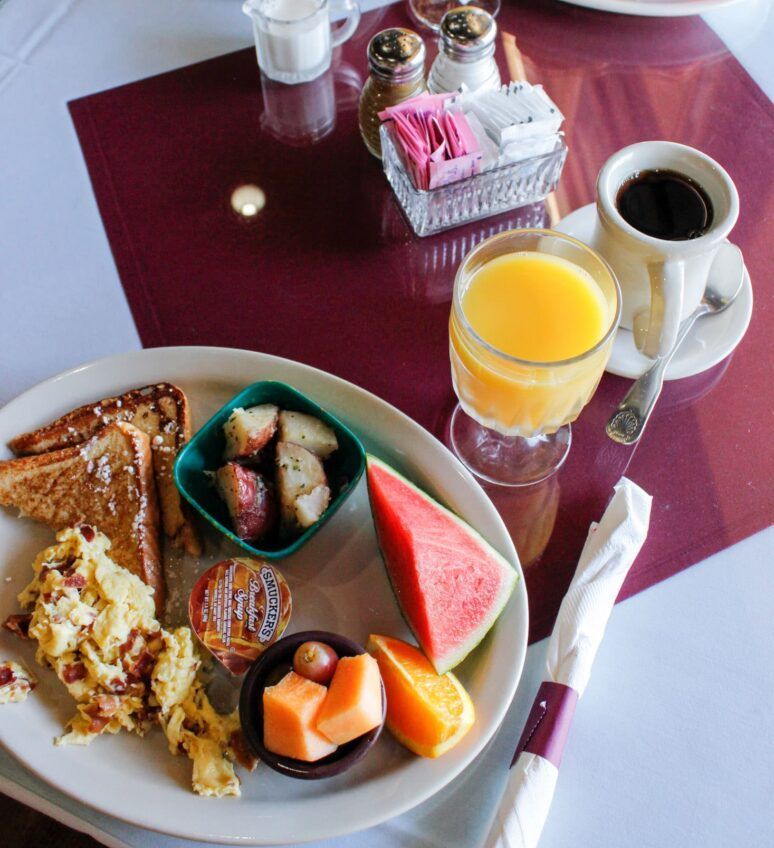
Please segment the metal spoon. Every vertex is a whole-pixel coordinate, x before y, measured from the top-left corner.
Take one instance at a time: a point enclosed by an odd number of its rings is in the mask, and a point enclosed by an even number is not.
[[[741,251],[734,245],[727,243],[722,246],[714,262],[703,298],[696,310],[682,323],[674,345],[669,353],[656,359],[653,365],[636,380],[619,405],[606,426],[607,435],[614,441],[624,444],[635,444],[641,436],[662,390],[666,368],[697,320],[703,316],[720,313],[731,305],[741,290],[744,277],[744,266]]]

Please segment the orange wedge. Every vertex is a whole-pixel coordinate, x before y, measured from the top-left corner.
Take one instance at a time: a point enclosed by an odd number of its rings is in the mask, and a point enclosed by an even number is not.
[[[418,755],[433,758],[437,757],[454,747],[470,729],[475,719],[475,710],[469,695],[454,675],[450,673],[438,675],[429,661],[419,649],[398,639],[373,634],[369,637],[368,650],[377,660],[387,696],[386,725],[399,742]]]

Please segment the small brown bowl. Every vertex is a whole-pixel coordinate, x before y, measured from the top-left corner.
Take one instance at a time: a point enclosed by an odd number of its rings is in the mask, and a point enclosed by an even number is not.
[[[274,754],[265,748],[263,742],[263,692],[266,687],[275,683],[292,668],[293,656],[298,646],[308,641],[318,641],[327,644],[341,657],[361,655],[366,651],[355,642],[341,635],[323,631],[307,631],[283,637],[268,648],[252,666],[246,675],[242,687],[239,705],[240,720],[246,740],[257,756],[272,769],[288,776],[300,779],[323,779],[341,774],[360,761],[373,746],[381,733],[386,712],[386,694],[382,683],[382,723],[367,733],[341,746],[332,754],[315,762],[307,762]]]

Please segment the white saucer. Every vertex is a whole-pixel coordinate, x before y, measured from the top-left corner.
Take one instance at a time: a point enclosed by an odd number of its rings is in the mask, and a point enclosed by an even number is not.
[[[728,356],[736,347],[744,336],[751,318],[753,303],[752,287],[749,273],[745,267],[743,286],[734,303],[721,314],[699,319],[667,368],[665,379],[672,380],[693,376],[709,369]],[[615,375],[635,379],[649,368],[653,362],[636,350],[632,331],[619,327],[606,370]],[[580,208],[568,215],[553,228],[588,244],[592,240],[597,219],[595,203]]]

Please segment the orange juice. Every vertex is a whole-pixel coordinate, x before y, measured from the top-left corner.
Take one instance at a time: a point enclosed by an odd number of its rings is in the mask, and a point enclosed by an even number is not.
[[[531,436],[550,432],[575,419],[597,386],[609,353],[609,343],[593,351],[607,333],[615,310],[592,275],[582,267],[560,256],[535,251],[504,253],[473,270],[461,296],[460,309],[453,309],[450,325],[452,371],[455,388],[464,410],[482,424],[507,435]]]
[[[601,291],[591,275],[579,266],[561,257],[533,252],[522,252],[502,255],[486,263],[474,275],[462,299],[463,312],[473,330],[485,341],[505,354],[533,362],[554,362],[575,357],[592,348],[604,335],[608,322],[606,302]]]

